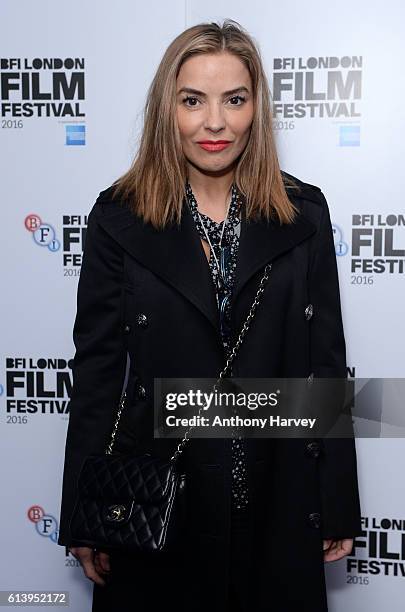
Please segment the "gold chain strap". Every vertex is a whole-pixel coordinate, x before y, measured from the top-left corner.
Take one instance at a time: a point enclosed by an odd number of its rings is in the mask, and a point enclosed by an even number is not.
[[[223,369],[220,373],[212,389],[216,391],[219,381],[223,379],[226,373],[229,369],[235,358],[238,350],[249,328],[250,324],[253,319],[266,283],[273,264],[269,263],[265,266],[265,270],[259,285],[256,295],[249,312],[239,334],[238,338],[229,355]],[[126,390],[122,395],[119,406],[110,441],[105,454],[112,454],[112,450],[117,432],[118,426],[122,411],[125,405],[126,395]],[[179,443],[174,453],[169,461],[176,461],[181,453],[185,445],[190,439],[188,436],[189,432],[196,426],[192,425],[186,431],[183,438]],[[199,417],[201,412],[206,405],[200,407],[198,414]]]

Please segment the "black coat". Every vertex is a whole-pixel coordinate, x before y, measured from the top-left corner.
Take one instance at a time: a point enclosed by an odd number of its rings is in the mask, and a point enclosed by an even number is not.
[[[129,210],[110,200],[110,187],[101,194],[90,212],[78,291],[74,338],[76,349],[67,438],[60,523],[59,545],[72,545],[68,524],[72,510],[78,473],[86,454],[104,451],[111,432],[118,401],[125,379],[128,352],[130,359],[130,408],[121,420],[120,448],[149,449],[166,456],[177,441],[153,439],[153,377],[215,377],[224,365],[215,295],[208,263],[190,212],[185,205],[180,231],[175,225],[160,232],[131,214]],[[233,368],[234,377],[345,377],[346,360],[335,252],[328,205],[320,188],[299,181],[300,193],[290,197],[300,210],[295,223],[281,226],[276,222],[247,222],[243,215],[232,307],[232,328],[236,336],[252,303],[266,262],[272,261],[272,270],[252,325],[243,342]],[[318,448],[308,439],[249,439],[247,443],[250,527],[253,563],[245,568],[251,591],[252,611],[297,612],[323,612],[327,610],[322,541],[325,537],[353,537],[361,533],[355,442],[350,439],[318,441]],[[229,540],[231,469],[231,439],[194,439],[187,445],[188,506],[193,525],[186,567],[191,570],[186,581],[181,574],[163,601],[167,608],[185,593],[190,610],[225,611]],[[307,304],[313,304],[313,317],[305,315]],[[143,585],[134,578],[134,594]]]

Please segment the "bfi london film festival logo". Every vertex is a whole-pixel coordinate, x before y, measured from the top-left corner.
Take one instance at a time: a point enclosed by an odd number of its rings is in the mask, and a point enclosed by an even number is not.
[[[60,242],[57,238],[55,228],[50,223],[43,221],[40,216],[34,213],[29,213],[24,220],[24,227],[31,233],[34,243],[39,246],[46,248],[51,252],[57,252],[60,248]]]
[[[391,275],[404,274],[405,270],[405,214],[386,213],[382,214],[352,214],[352,238],[351,271],[354,274],[370,276],[371,275]]]
[[[42,537],[46,538],[56,544],[59,533],[59,525],[57,519],[52,515],[48,513],[39,505],[33,505],[27,509],[27,518],[33,525],[37,534]]]
[[[346,571],[352,575],[353,582],[365,584],[369,584],[371,576],[387,576],[404,579],[405,575],[405,519],[399,518],[392,518],[362,517],[363,533],[355,538],[351,556],[346,558]]]
[[[80,275],[80,271],[87,229],[88,215],[63,215],[62,220],[62,245],[57,236],[56,231],[54,226],[48,222],[42,220],[39,214],[31,213],[25,217],[24,222],[25,229],[30,233],[35,244],[53,253],[59,251],[62,247],[62,263],[65,276],[76,276]]]
[[[85,59],[72,57],[60,58],[35,57],[31,58],[21,57],[6,58],[0,57],[0,64],[1,77],[0,82],[0,91],[2,127],[6,129],[23,129],[26,121],[32,119],[50,119],[58,118],[60,123],[64,126],[64,143],[68,146],[85,145],[85,74]]]
[[[349,246],[345,239],[343,229],[336,224],[332,224],[336,256],[344,256],[350,252],[352,280],[352,284],[373,284],[375,275],[396,275],[405,273],[405,214],[385,213],[373,213],[371,214],[353,214],[351,232],[351,253],[349,250]]]
[[[72,388],[72,375],[73,359],[67,360],[63,358],[49,358],[15,357],[6,357],[5,384],[3,390],[5,405],[6,424],[15,425],[27,424],[33,415],[59,415],[67,420],[69,411],[69,404]]]
[[[339,123],[339,146],[360,146],[360,128],[362,85],[363,56],[337,56],[316,57],[281,57],[273,58],[272,89],[274,126],[276,130],[283,130],[294,129],[296,120],[303,119],[329,119]]]

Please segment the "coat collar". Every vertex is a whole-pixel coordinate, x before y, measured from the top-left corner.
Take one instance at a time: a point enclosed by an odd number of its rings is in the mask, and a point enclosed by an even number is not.
[[[129,209],[117,202],[108,202],[103,207],[103,213],[97,218],[100,224],[126,251],[140,263],[181,293],[201,311],[220,335],[219,316],[211,273],[192,215],[187,205],[183,203],[183,211],[180,227],[174,223],[162,230],[157,230],[150,224],[133,215]],[[264,220],[247,222],[244,209],[242,205],[241,229],[236,268],[232,304],[237,301],[249,279],[269,262],[288,251],[313,234],[316,230],[316,225],[303,214],[298,202],[299,211],[293,224],[280,225],[276,220],[268,222]],[[290,196],[293,202],[296,196]]]

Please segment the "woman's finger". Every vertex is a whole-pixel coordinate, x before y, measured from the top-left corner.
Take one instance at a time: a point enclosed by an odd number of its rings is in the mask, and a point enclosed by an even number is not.
[[[338,540],[334,541],[330,547],[324,552],[324,561],[328,562],[332,561],[336,561],[342,558],[347,555],[351,553],[353,543],[353,539],[346,539],[342,540]]]
[[[332,539],[324,539],[323,542],[323,550],[326,551],[324,550],[328,549],[332,542]]]
[[[81,564],[84,572],[87,578],[100,585],[103,586],[105,585],[105,581],[97,570],[95,564],[95,553],[90,549],[85,550],[78,553],[78,557]]]
[[[341,544],[342,548],[345,552],[346,555],[348,555],[352,552],[354,540],[353,538],[349,539],[345,539],[341,540]]]
[[[96,551],[94,557],[94,564],[97,571],[98,572],[104,574],[109,572],[109,556],[105,553],[99,552],[101,551]]]

